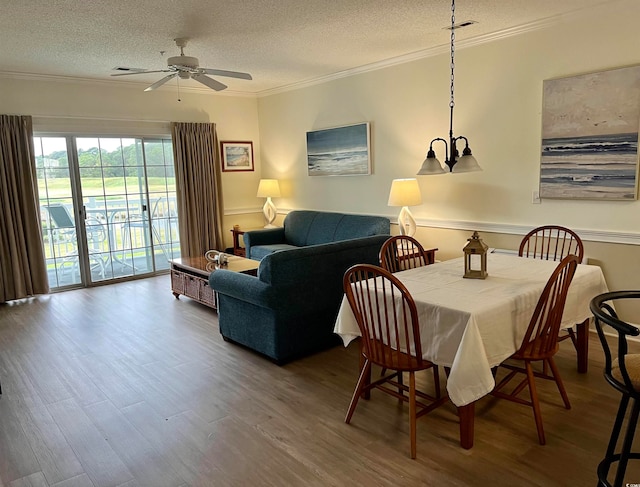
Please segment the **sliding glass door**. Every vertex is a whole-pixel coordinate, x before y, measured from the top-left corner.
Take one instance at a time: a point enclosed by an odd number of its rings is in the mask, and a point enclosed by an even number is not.
[[[171,140],[110,137],[36,137],[35,141],[44,239],[51,288],[84,285],[120,278],[151,274],[157,271],[169,268],[169,259],[180,256]]]

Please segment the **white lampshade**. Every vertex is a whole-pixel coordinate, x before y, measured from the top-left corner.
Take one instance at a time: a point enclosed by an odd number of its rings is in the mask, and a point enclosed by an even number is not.
[[[411,206],[420,205],[422,202],[420,190],[417,179],[413,178],[406,179],[393,179],[389,195],[388,206]]]
[[[265,228],[272,228],[274,227],[273,223],[276,217],[277,210],[271,199],[273,197],[280,197],[281,195],[278,180],[274,179],[261,179],[258,188],[257,197],[261,197],[267,199],[263,208],[263,212],[266,223]]]
[[[416,229],[416,222],[408,207],[418,205],[422,203],[421,195],[417,179],[412,178],[406,179],[396,179],[392,181],[388,202],[388,206],[401,206],[402,208],[398,217],[398,223],[401,235],[405,235],[414,236]]]
[[[280,197],[281,195],[278,180],[274,179],[261,179],[259,185],[257,193],[257,197]]]
[[[473,155],[469,154],[470,155],[464,155],[458,159],[456,163],[453,167],[452,172],[455,173],[471,172],[482,171],[482,169]]]
[[[417,175],[427,175],[446,174],[445,170],[442,166],[439,160],[435,157],[426,157]]]

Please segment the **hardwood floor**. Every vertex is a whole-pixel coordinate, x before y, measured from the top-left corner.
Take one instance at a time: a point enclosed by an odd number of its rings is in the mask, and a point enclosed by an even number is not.
[[[343,421],[357,377],[358,345],[342,346],[280,367],[243,348],[223,341],[218,331],[216,312],[184,297],[177,301],[171,293],[169,275],[155,278],[56,294],[0,306],[0,379],[3,391],[0,401],[0,487],[169,486],[339,486],[344,485],[505,486],[524,485],[541,486],[596,485],[595,467],[604,454],[619,397],[602,377],[602,355],[596,335],[591,336],[589,374],[577,374],[571,343],[563,342],[557,359],[573,408],[565,411],[553,382],[539,384],[547,446],[539,446],[530,408],[491,398],[482,399],[477,406],[475,447],[467,451],[459,447],[457,418],[453,406],[447,405],[418,420],[418,458],[409,459],[408,410],[388,395],[372,393],[372,401],[360,401],[350,426]],[[628,469],[627,482],[640,482],[640,469],[635,464]],[[419,380],[429,382],[432,374],[424,373]]]

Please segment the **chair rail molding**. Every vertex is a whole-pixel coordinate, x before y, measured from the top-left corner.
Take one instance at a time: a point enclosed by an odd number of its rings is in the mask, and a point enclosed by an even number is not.
[[[521,225],[481,222],[449,220],[440,220],[424,219],[416,218],[417,224],[421,227],[427,227],[458,230],[473,230],[496,233],[520,235],[526,235],[536,224]],[[633,245],[640,245],[640,233],[636,232],[624,232],[604,230],[582,229],[572,228],[580,237],[584,241]],[[394,215],[391,223],[397,223]]]

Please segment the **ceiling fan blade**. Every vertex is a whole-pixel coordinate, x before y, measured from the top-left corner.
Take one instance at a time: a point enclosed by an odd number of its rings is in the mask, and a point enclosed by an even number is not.
[[[247,73],[233,71],[229,71],[216,69],[211,69],[201,68],[202,72],[213,75],[243,79],[248,80],[252,80],[251,74]]]
[[[178,75],[178,73],[174,73],[165,77],[154,83],[144,90],[145,91],[153,91],[173,78]]]
[[[216,91],[221,91],[227,88],[226,85],[218,81],[203,74],[195,74],[190,77],[195,80],[203,84]]]
[[[119,73],[111,74],[111,76],[121,76],[132,75],[141,74],[156,73],[165,72],[169,72],[172,70],[150,70],[148,71],[137,71],[131,72]]]

